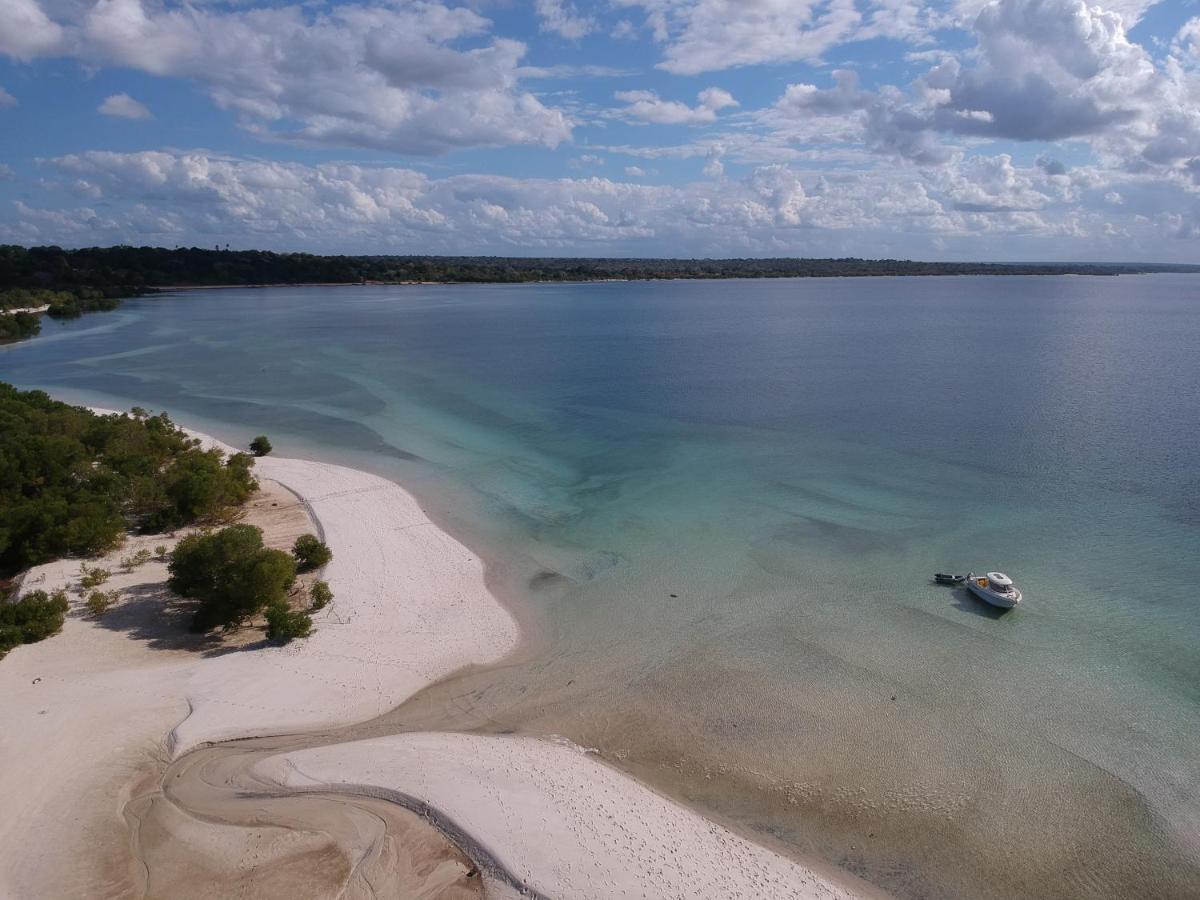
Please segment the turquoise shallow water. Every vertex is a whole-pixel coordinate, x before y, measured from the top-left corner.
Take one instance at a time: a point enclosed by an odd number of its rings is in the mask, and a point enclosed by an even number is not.
[[[527,610],[542,638],[520,663],[451,680],[396,716],[397,726],[435,715],[464,727],[566,734],[653,783],[783,848],[832,861],[904,896],[1200,896],[1200,306],[1200,277],[860,279],[571,285],[305,288],[198,292],[130,302],[117,313],[52,324],[35,341],[0,350],[0,378],[87,401],[162,408],[240,444],[265,431],[281,453],[322,455],[396,477],[419,492],[439,518],[493,560],[492,581]],[[1025,608],[1000,617],[928,579],[933,571],[1001,568],[1026,590]]]

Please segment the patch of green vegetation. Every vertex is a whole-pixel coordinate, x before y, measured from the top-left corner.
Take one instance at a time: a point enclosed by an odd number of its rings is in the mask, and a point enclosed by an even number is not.
[[[260,457],[268,455],[273,449],[269,439],[264,435],[259,435],[250,442],[249,448],[252,454],[256,457]]]
[[[37,335],[41,329],[40,318],[37,314],[28,312],[6,313],[0,311],[0,343],[9,343]]]
[[[234,628],[272,604],[286,603],[286,595],[296,578],[296,563],[287,553],[263,547],[261,530],[253,525],[237,524],[208,534],[194,534],[184,538],[174,550],[170,564],[168,586],[177,593],[200,601],[191,623],[193,630],[203,632],[219,627]]]
[[[273,602],[267,606],[266,613],[268,639],[286,643],[295,638],[306,638],[311,635],[312,625],[312,619],[307,613],[297,610],[292,610],[285,599]]]
[[[333,559],[333,551],[314,534],[305,534],[296,539],[293,546],[293,555],[297,561],[299,572],[305,572],[315,570],[325,565]]]
[[[152,559],[152,552],[148,549],[144,548],[129,556],[123,557],[120,561],[120,567],[124,572],[129,573],[148,562]]]
[[[92,591],[85,601],[85,605],[90,614],[94,617],[98,617],[102,616],[114,605],[118,602],[120,596],[118,591],[112,590],[107,592],[99,591]]]
[[[258,486],[251,473],[252,459],[245,453],[225,458],[221,451],[200,449],[199,442],[178,429],[165,414],[101,415],[56,401],[41,391],[24,392],[0,382],[0,576],[68,555],[92,556],[112,550],[120,544],[127,529],[154,532],[198,522],[216,522],[245,501]]]
[[[310,607],[313,611],[322,609],[330,603],[333,598],[333,594],[327,582],[318,580],[314,582],[309,591]]]
[[[19,600],[0,598],[0,659],[14,647],[43,640],[61,630],[69,604],[65,591],[58,591],[52,594],[40,590],[31,592]]]
[[[82,590],[90,590],[104,584],[111,576],[111,571],[109,570],[97,567],[90,567],[83,563],[80,568],[80,586]]]

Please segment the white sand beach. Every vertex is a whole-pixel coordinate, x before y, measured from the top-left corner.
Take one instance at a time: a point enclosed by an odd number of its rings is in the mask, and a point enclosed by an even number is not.
[[[0,664],[0,794],[6,801],[0,824],[0,897],[91,896],[220,896],[214,885],[245,885],[271,862],[308,856],[352,861],[378,852],[379,842],[334,838],[337,828],[254,829],[225,844],[188,826],[156,826],[158,838],[208,856],[207,867],[165,889],[134,856],[128,830],[139,822],[128,801],[153,789],[167,763],[206,743],[334,728],[370,719],[462,666],[494,662],[513,650],[520,638],[514,617],[487,591],[481,559],[430,521],[413,498],[393,482],[336,465],[269,457],[257,460],[256,471],[276,505],[293,506],[286,523],[276,522],[276,537],[295,534],[307,509],[336,555],[324,574],[335,594],[334,603],[316,615],[314,636],[282,647],[255,645],[210,654],[189,645],[180,625],[161,622],[166,564],[156,561],[111,581],[127,598],[101,620],[81,615],[77,596],[62,635],[12,651]],[[256,760],[254,775],[288,788],[345,792],[367,804],[398,795],[419,800],[510,874],[509,881],[553,897],[850,897],[826,879],[732,834],[574,748],[547,740],[450,734],[409,734],[279,754]],[[419,874],[412,896],[460,896],[468,865],[444,849],[408,867]],[[254,896],[324,896],[338,894],[356,864],[315,867],[334,881],[298,884],[261,875]],[[24,589],[70,587],[80,562],[57,562],[29,573]],[[413,822],[389,828],[423,846],[438,843]],[[165,543],[156,537],[135,539],[107,563],[139,547]],[[501,881],[484,879],[490,894],[508,890]],[[393,840],[387,859],[393,862],[403,841]],[[345,896],[375,895],[361,885]]]

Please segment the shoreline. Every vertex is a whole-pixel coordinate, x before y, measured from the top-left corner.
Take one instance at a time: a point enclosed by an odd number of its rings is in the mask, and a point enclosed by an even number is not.
[[[325,574],[335,593],[334,603],[314,617],[315,633],[305,641],[206,658],[178,654],[154,680],[160,704],[155,724],[144,723],[135,741],[163,766],[190,759],[190,751],[205,746],[220,756],[223,741],[291,735],[240,774],[276,786],[281,804],[295,803],[317,783],[350,799],[408,795],[445,817],[507,870],[484,879],[493,890],[516,883],[552,895],[611,897],[604,885],[656,895],[755,897],[768,887],[773,896],[849,898],[853,895],[812,870],[742,838],[568,743],[532,737],[497,737],[446,733],[402,734],[304,749],[294,746],[305,734],[342,729],[392,709],[426,686],[465,667],[495,663],[522,646],[517,618],[488,590],[483,560],[427,518],[415,497],[390,480],[332,464],[267,456],[256,460],[256,474],[293,492],[312,513],[336,554]],[[16,651],[0,668],[0,688],[17,660],[44,663],[68,648],[61,635]],[[13,790],[21,793],[21,760],[6,765]],[[72,631],[103,627],[90,620],[72,618]],[[53,808],[44,796],[29,798],[25,808]],[[153,650],[125,645],[122,652],[151,658]],[[0,887],[11,868],[12,859],[0,859]],[[130,685],[141,682],[140,673],[117,672]],[[95,785],[73,793],[105,798]],[[88,767],[76,768],[74,781],[87,781]],[[412,766],[413,749],[421,750],[420,765]],[[35,781],[45,795],[55,786]],[[201,434],[208,444],[233,449]],[[382,769],[373,759],[393,760]]]

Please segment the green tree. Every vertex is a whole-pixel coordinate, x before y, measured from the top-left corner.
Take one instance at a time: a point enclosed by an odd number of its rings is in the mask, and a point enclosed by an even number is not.
[[[329,604],[333,598],[333,594],[327,582],[319,580],[313,583],[309,592],[311,609],[316,610],[320,610]]]
[[[332,551],[329,547],[313,534],[305,534],[296,539],[293,546],[293,554],[298,563],[299,571],[305,572],[317,569],[327,564],[333,557]]]
[[[52,594],[40,590],[31,592],[19,600],[0,599],[0,658],[15,646],[25,643],[32,643],[45,639],[61,630],[69,604],[65,591],[58,591]]]
[[[291,609],[285,598],[269,604],[266,609],[267,631],[268,639],[286,642],[294,638],[305,638],[310,636],[312,628],[312,618],[305,612]]]
[[[263,547],[261,529],[240,523],[212,533],[190,535],[179,542],[173,553],[169,568],[169,587],[177,593],[200,601],[191,623],[194,631],[208,631],[218,627],[236,627],[274,602],[285,600],[287,591],[295,581],[296,567],[294,560],[284,552]]]
[[[257,487],[252,472],[253,459],[247,454],[235,454],[227,459],[221,453],[202,449],[163,414],[152,416],[140,409],[134,416],[103,415],[55,401],[41,391],[23,392],[0,382],[0,577],[67,555],[92,556],[116,548],[130,529],[151,531],[203,521],[217,521],[246,500]]]
[[[259,435],[250,442],[249,448],[252,454],[256,457],[262,457],[268,455],[273,449],[269,439],[264,435]]]

